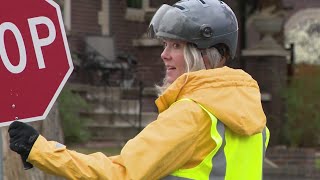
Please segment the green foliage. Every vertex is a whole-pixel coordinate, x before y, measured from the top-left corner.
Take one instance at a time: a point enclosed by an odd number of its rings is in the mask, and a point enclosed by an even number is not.
[[[316,169],[319,169],[320,171],[320,158],[318,158],[320,157],[316,158]]]
[[[316,66],[308,66],[302,65],[298,67],[298,71],[288,88],[286,89],[285,93],[287,109],[287,120],[285,124],[284,130],[284,134],[286,141],[289,146],[304,147],[314,147],[319,145],[320,135],[319,137],[320,125],[320,71],[320,67]]]
[[[59,112],[61,116],[62,121],[62,125],[64,133],[65,141],[67,144],[83,142],[89,139],[90,138],[90,134],[86,129],[86,124],[88,123],[88,119],[84,118],[79,115],[79,113],[81,110],[89,108],[89,106],[85,100],[78,94],[74,93],[69,89],[68,88],[64,88],[64,89],[61,93],[58,100],[59,102]]]

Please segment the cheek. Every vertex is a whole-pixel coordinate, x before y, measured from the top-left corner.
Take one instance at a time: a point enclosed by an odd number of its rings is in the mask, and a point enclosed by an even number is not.
[[[184,58],[184,57],[182,54],[178,59],[177,64],[180,72],[184,73],[185,72],[186,64]]]

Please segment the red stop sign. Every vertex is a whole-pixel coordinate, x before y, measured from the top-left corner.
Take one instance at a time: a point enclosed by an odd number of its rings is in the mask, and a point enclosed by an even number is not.
[[[4,126],[15,120],[20,120],[25,122],[45,119],[55,101],[71,73],[73,69],[72,61],[64,28],[62,16],[59,6],[52,0],[37,0],[17,1],[9,0],[2,3],[0,7],[1,16],[0,17],[0,104],[0,126]]]

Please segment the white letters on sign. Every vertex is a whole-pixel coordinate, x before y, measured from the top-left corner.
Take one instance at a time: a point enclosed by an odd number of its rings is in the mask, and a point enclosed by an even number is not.
[[[0,25],[0,56],[5,66],[11,73],[15,73],[16,74],[21,72],[25,69],[26,65],[26,52],[25,47],[22,36],[19,30],[14,24],[9,22],[5,22]],[[19,63],[19,64],[15,66],[11,64],[6,51],[4,39],[4,32],[7,30],[11,30],[15,37],[18,45],[20,58]]]
[[[56,36],[56,31],[53,23],[49,18],[45,17],[34,17],[36,18],[32,18],[28,19],[28,22],[34,46],[38,64],[39,68],[40,69],[45,68],[45,66],[43,56],[41,49],[42,46],[46,46],[52,43],[54,40]],[[43,39],[39,39],[38,33],[36,28],[37,27],[35,26],[40,24],[44,24],[48,27],[49,31],[49,35],[48,37]]]
[[[21,33],[16,25],[10,22],[5,22],[0,25],[0,56],[4,64],[8,71],[15,74],[21,73],[25,69],[27,60],[26,51],[25,45]],[[28,21],[30,31],[34,48],[37,61],[39,69],[42,69],[46,67],[44,61],[43,55],[41,47],[46,46],[50,44],[55,40],[56,36],[56,30],[53,23],[49,18],[42,16],[39,17],[29,18]],[[20,59],[18,64],[14,65],[11,63],[6,50],[4,38],[4,34],[6,30],[10,30],[13,34],[16,40],[18,46]],[[48,37],[41,39],[40,40],[36,26],[42,24],[48,26],[49,33]]]

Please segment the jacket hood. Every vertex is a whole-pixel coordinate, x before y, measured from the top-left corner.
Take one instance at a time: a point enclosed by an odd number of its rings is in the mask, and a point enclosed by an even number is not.
[[[202,105],[213,114],[230,129],[236,133],[242,135],[250,135],[261,132],[266,125],[266,117],[262,108],[260,91],[257,83],[250,75],[243,71],[226,67],[197,71],[184,74],[174,81],[156,101],[159,112],[162,112],[177,100],[185,98],[189,98]]]

